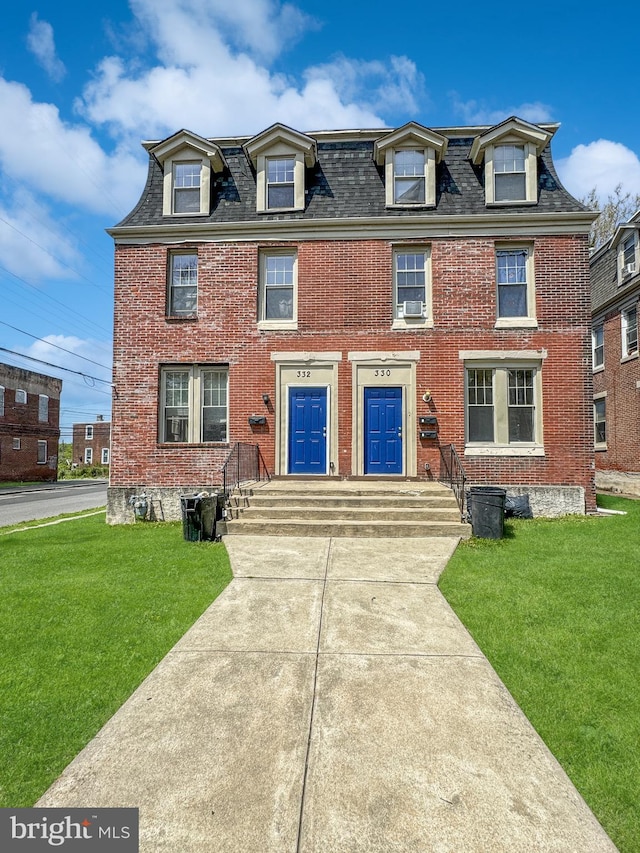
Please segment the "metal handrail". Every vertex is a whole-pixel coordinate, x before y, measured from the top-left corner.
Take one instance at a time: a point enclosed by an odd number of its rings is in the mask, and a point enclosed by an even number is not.
[[[232,449],[223,467],[223,490],[226,497],[238,486],[242,483],[247,482],[264,480],[269,481],[271,478],[261,453],[259,445],[237,442]]]
[[[453,443],[440,448],[441,463],[440,476],[440,481],[446,484],[452,489],[457,501],[462,519],[464,520],[464,511],[466,474],[459,456]]]

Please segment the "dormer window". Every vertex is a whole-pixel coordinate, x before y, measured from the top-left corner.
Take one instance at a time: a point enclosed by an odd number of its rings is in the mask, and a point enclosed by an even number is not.
[[[385,186],[385,202],[387,207],[406,207],[413,206],[434,207],[436,203],[436,164],[442,160],[447,148],[448,140],[439,134],[414,122],[410,122],[402,127],[379,138],[374,144],[374,159],[379,166],[384,166]]]
[[[160,143],[144,145],[163,168],[163,216],[182,216],[209,215],[211,200],[211,171],[221,173],[226,165],[222,152],[215,144],[186,130],[182,130]]]
[[[490,205],[536,204],[538,200],[538,158],[551,139],[553,132],[513,117],[475,137],[469,157],[476,166],[484,163],[485,204]]]
[[[200,213],[201,208],[200,201],[200,193],[202,164],[198,161],[191,161],[187,162],[178,162],[173,164],[173,213]]]
[[[316,161],[316,142],[311,137],[280,124],[276,124],[250,140],[244,146],[245,152],[256,170],[256,210],[260,213],[287,211],[302,211],[305,207],[305,170],[314,166]]]
[[[638,242],[638,231],[632,231],[620,242],[619,253],[619,277],[620,283],[624,283],[636,274],[638,270],[637,252]]]

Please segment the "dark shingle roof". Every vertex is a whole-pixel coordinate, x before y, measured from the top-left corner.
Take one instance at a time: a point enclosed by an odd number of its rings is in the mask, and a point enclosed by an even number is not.
[[[304,211],[270,214],[256,213],[256,174],[241,145],[226,146],[219,143],[228,167],[220,174],[212,175],[211,215],[189,217],[188,221],[195,223],[214,223],[280,220],[380,217],[410,217],[417,214],[428,216],[517,213],[577,212],[586,209],[562,187],[554,169],[549,146],[538,159],[538,205],[486,207],[484,197],[484,170],[482,166],[474,166],[469,158],[473,137],[452,136],[444,160],[436,167],[436,208],[413,207],[409,209],[386,209],[383,168],[377,166],[373,157],[373,141],[365,140],[327,142],[318,141],[316,166],[306,172],[306,206]],[[140,200],[131,213],[118,226],[158,225],[176,220],[162,215],[162,169],[154,158],[150,157],[148,178]]]

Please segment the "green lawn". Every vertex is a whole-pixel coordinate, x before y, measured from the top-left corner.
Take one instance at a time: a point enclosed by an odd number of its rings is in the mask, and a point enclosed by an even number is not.
[[[471,540],[460,545],[439,582],[441,590],[466,625],[516,700],[561,764],[622,853],[640,852],[640,529],[640,502],[601,496],[599,505],[628,512],[626,516],[570,517],[554,520],[507,521],[504,540]]]
[[[232,578],[225,549],[222,544],[184,542],[180,523],[150,523],[109,527],[102,514],[6,535],[8,528],[0,529],[0,635],[0,807],[31,806],[69,762],[94,735]]]

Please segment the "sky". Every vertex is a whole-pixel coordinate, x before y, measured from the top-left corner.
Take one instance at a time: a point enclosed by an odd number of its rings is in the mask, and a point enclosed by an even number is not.
[[[279,121],[301,131],[400,126],[411,119],[429,127],[496,123],[513,114],[534,122],[560,122],[551,150],[561,179],[572,195],[583,199],[594,186],[603,202],[619,183],[627,193],[640,193],[640,113],[633,107],[636,67],[621,35],[640,29],[640,4],[625,4],[624,15],[575,0],[541,0],[532,6],[496,0],[484,5],[461,0],[449,6],[406,0],[399,6],[351,0],[280,2],[268,0],[113,0],[101,4],[76,0],[20,0],[4,8],[0,40],[0,361],[64,379],[61,406],[62,440],[70,441],[72,423],[110,419],[113,297],[113,243],[105,230],[120,221],[136,204],[146,180],[147,158],[140,141],[165,138],[183,127],[205,137],[252,135]]]

